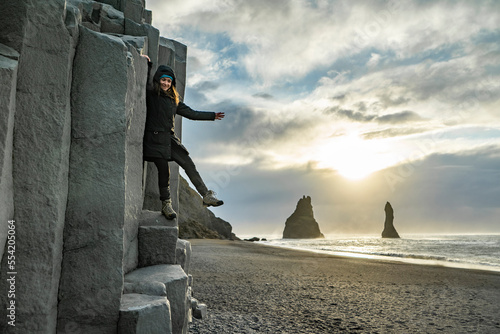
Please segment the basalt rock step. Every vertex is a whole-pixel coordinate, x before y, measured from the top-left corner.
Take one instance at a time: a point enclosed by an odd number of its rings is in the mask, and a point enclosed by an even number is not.
[[[321,232],[318,224],[314,218],[312,206],[311,201],[311,197],[307,196],[303,196],[298,202],[295,210],[293,214],[286,220],[285,227],[283,234],[283,238],[324,238],[324,236]]]
[[[186,333],[191,310],[191,303],[188,304],[189,299],[188,292],[188,277],[180,265],[156,265],[137,269],[125,275],[125,283],[158,282],[165,284],[167,297],[170,303],[172,323],[172,333],[177,334]]]
[[[382,237],[385,238],[400,238],[400,237],[393,224],[394,216],[393,208],[389,202],[387,202],[384,209],[386,214],[385,222],[384,225],[384,229],[382,233]]]
[[[172,325],[170,303],[166,297],[132,293],[133,294],[124,294],[121,299],[119,316],[118,329],[118,334],[162,333],[167,334],[173,334]]]
[[[163,214],[161,212],[157,211],[142,210],[142,211],[139,217],[139,226],[160,226],[173,227],[177,227],[177,220],[175,219],[171,220],[167,220]]]
[[[176,227],[158,226],[140,226],[138,232],[138,247],[139,253],[138,262],[138,267],[143,267],[160,264],[176,264],[176,258],[178,234],[178,230]]]

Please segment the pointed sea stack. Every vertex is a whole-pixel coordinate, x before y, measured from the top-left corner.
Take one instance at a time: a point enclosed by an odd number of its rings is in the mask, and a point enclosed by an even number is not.
[[[393,210],[392,206],[388,201],[385,206],[385,210],[386,216],[384,225],[384,229],[382,233],[382,238],[400,238],[400,237],[395,228],[393,224],[394,217]]]
[[[314,219],[312,206],[311,203],[311,197],[307,196],[303,196],[303,198],[298,201],[296,208],[293,214],[286,220],[285,227],[283,234],[283,238],[296,238],[300,239],[305,238],[324,238],[324,235],[320,231],[319,226],[315,219]]]

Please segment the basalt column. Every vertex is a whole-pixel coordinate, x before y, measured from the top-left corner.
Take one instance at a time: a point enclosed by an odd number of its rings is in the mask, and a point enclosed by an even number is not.
[[[123,260],[126,249],[126,232],[128,225],[135,224],[141,203],[141,178],[142,162],[140,140],[145,120],[144,103],[138,103],[145,100],[146,62],[133,48],[128,48],[120,38],[95,32],[80,26],[80,36],[74,62],[72,93],[72,126],[68,206],[66,213],[66,224],[64,232],[64,255],[60,291],[58,331],[65,333],[72,330],[83,333],[116,333],[124,276]]]
[[[6,89],[10,92],[9,112],[2,110],[2,117],[7,116],[7,127],[2,126],[2,135],[11,136],[11,125],[13,120],[12,171],[13,199],[6,209],[11,211],[13,202],[16,237],[15,267],[7,271],[5,252],[0,277],[0,333],[55,333],[57,317],[57,292],[59,284],[63,242],[63,232],[68,190],[68,167],[70,140],[70,98],[72,63],[75,43],[64,21],[66,6],[64,0],[47,0],[43,1],[18,0],[0,2],[0,42],[16,51],[19,55],[16,77],[2,73],[2,84],[10,78],[13,85]],[[15,327],[6,325],[6,304],[15,299],[8,299],[6,273],[15,271],[15,286],[16,320]],[[9,157],[2,168],[2,180],[9,172]],[[10,150],[10,139],[3,140],[6,149]],[[15,89],[15,103],[12,99],[13,89]],[[12,113],[15,104],[14,119]]]

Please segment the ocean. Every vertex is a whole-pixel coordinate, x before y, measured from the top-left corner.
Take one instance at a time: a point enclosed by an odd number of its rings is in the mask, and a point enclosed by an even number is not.
[[[282,239],[277,236],[267,238],[267,241],[259,241],[259,243],[288,248],[305,250],[343,256],[406,262],[410,263],[438,265],[463,268],[484,270],[500,272],[500,234],[439,235],[435,234],[411,234],[409,235],[401,235],[401,239],[384,239],[377,235],[328,235],[323,239]]]

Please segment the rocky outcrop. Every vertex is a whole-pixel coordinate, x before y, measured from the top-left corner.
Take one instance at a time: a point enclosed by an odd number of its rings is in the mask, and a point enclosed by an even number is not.
[[[193,220],[189,220],[183,222],[179,224],[179,237],[183,239],[225,239],[216,232],[208,228],[204,225]]]
[[[187,233],[189,231],[195,232],[194,227],[197,223],[202,225],[209,230],[201,229],[198,232],[202,235],[206,234],[206,232],[213,231],[220,235],[221,238],[226,239],[233,239],[232,226],[226,221],[217,217],[210,210],[203,206],[203,202],[201,197],[195,190],[191,188],[186,180],[180,177],[179,196],[180,207],[178,212],[179,214],[178,222],[180,227],[184,226]]]
[[[395,228],[393,224],[394,218],[393,208],[389,202],[387,202],[384,209],[386,216],[384,225],[384,229],[382,233],[382,238],[400,238],[400,237]]]
[[[313,210],[311,202],[311,197],[307,196],[303,196],[298,202],[295,210],[291,216],[286,220],[285,224],[285,228],[283,234],[283,238],[324,238],[324,236],[321,232],[318,224],[315,219],[313,214]]]
[[[192,311],[200,309],[191,297],[192,277],[188,274],[191,252],[190,242],[179,240],[177,220],[167,221],[159,212],[145,211],[143,182],[158,186],[153,174],[143,174],[142,140],[145,117],[145,91],[147,64],[140,54],[148,54],[156,66],[160,62],[176,68],[180,90],[185,84],[186,46],[159,36],[159,30],[151,26],[151,13],[144,9],[144,0],[47,0],[41,1],[18,0],[0,2],[0,171],[0,254],[1,258],[0,287],[0,333],[187,333]],[[178,169],[172,169],[173,188],[178,186]],[[172,191],[174,203],[178,203],[177,191]],[[180,130],[180,118],[176,121]]]

